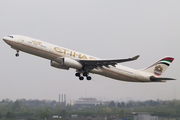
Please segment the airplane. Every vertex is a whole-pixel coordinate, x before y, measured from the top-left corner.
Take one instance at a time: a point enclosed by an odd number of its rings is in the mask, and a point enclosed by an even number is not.
[[[75,76],[79,78],[79,80],[84,80],[84,76],[88,80],[92,79],[90,75],[88,74],[92,73],[97,74],[117,80],[129,82],[165,82],[168,80],[176,80],[172,78],[161,77],[161,76],[173,61],[175,59],[172,57],[168,56],[161,59],[155,63],[144,69],[142,69],[138,70],[127,67],[120,64],[119,63],[127,62],[137,60],[139,56],[139,55],[135,56],[131,58],[123,59],[101,59],[88,55],[75,51],[62,47],[55,45],[36,39],[33,38],[20,35],[8,35],[10,36],[3,37],[3,40],[14,49],[18,52],[14,55],[17,57],[19,56],[19,51],[21,51],[44,58],[50,60],[50,65],[53,67],[65,70],[69,70],[71,68],[76,69],[76,71]]]

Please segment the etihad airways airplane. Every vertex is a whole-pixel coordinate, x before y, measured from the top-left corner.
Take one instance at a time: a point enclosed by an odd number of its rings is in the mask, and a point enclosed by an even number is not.
[[[167,78],[161,77],[161,76],[172,62],[175,59],[171,57],[165,57],[161,59],[155,63],[144,69],[138,70],[123,66],[119,64],[119,63],[131,61],[135,60],[140,56],[138,55],[136,56],[131,58],[123,59],[111,59],[107,60],[101,59],[88,55],[81,53],[62,47],[55,45],[36,39],[24,36],[18,35],[8,35],[10,36],[3,37],[3,40],[14,49],[17,51],[16,56],[17,58],[19,55],[19,51],[21,51],[41,57],[51,60],[50,61],[51,66],[61,69],[68,70],[71,68],[76,69],[76,71],[75,76],[79,78],[79,80],[83,80],[85,76],[87,80],[91,80],[91,76],[88,74],[91,73],[98,74],[107,77],[118,80],[132,82],[165,82],[168,80],[176,80],[172,78]]]

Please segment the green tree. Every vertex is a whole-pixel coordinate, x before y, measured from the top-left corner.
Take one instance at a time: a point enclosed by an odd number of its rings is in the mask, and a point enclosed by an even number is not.
[[[123,102],[121,102],[121,108],[124,108],[125,107],[125,103]]]
[[[132,102],[130,102],[126,104],[126,107],[129,108],[133,107],[133,106]]]
[[[111,113],[112,114],[118,114],[119,112],[119,108],[117,107],[113,107]]]
[[[122,108],[119,113],[119,118],[124,118],[125,116],[124,110]]]
[[[51,105],[55,105],[56,103],[56,101],[54,99],[51,103]]]
[[[15,113],[14,113],[10,111],[8,111],[6,115],[6,118],[16,118],[16,117]]]
[[[2,118],[1,112],[0,114],[0,118]]]
[[[51,115],[46,111],[43,111],[42,113],[41,111],[40,118],[45,119],[43,118],[48,118],[46,119],[50,118]]]
[[[66,118],[67,114],[67,111],[64,109],[62,109],[60,113],[60,114],[62,118]]]
[[[107,106],[103,105],[99,105],[98,107],[97,105],[96,112],[98,114],[102,114],[103,113],[103,109]]]
[[[103,112],[107,114],[107,113],[111,113],[111,111],[112,111],[110,107],[105,107],[104,109],[103,107]]]
[[[116,107],[115,103],[113,102],[115,101],[111,101],[108,106],[108,107],[113,108],[111,107]]]
[[[59,115],[62,109],[60,105],[58,103],[54,108],[52,112],[52,114],[57,115]]]
[[[21,106],[20,105],[19,101],[17,100],[16,100],[11,107],[13,111],[19,110]]]
[[[120,109],[121,105],[118,101],[117,107],[119,107]]]
[[[72,111],[73,109],[73,107],[72,106],[68,104],[66,107],[67,112],[68,111]]]

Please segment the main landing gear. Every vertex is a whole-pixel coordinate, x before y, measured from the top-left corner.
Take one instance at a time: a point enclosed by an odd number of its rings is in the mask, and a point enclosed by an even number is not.
[[[84,76],[85,76],[87,80],[91,80],[91,76],[88,76],[88,73],[84,72],[82,77],[80,73],[75,73],[75,76],[80,78],[78,79],[80,80],[84,80]]]
[[[16,51],[18,52],[14,55],[17,57],[19,56],[19,50]]]

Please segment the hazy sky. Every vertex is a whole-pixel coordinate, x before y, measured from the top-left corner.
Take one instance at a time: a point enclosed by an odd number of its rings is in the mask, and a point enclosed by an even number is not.
[[[120,101],[129,99],[140,100],[155,99],[171,100],[175,98],[180,100],[180,77],[179,73],[180,69],[180,6],[180,0],[148,0],[150,1],[139,0],[68,0],[0,0],[0,38],[11,34],[15,34],[27,36],[42,40],[54,44],[104,59],[125,58],[132,57],[136,55],[140,55],[139,59],[133,62],[123,63],[123,65],[137,69],[142,69],[155,62],[165,56],[172,56],[176,58],[171,65],[163,75],[163,77],[169,77],[176,78],[176,81],[169,81],[165,83],[135,83],[119,81],[93,74],[90,75],[94,78],[90,81],[85,80],[81,81],[74,76],[76,70],[72,69],[68,71],[54,68],[50,66],[50,60],[45,59],[25,53],[21,52],[19,58],[15,57],[16,51],[12,49],[1,39],[0,44],[1,51],[0,74],[0,100],[7,98],[14,100],[23,98],[28,99],[43,99],[58,100],[58,94],[67,94],[67,100],[77,99],[81,97],[95,97],[102,100],[118,100]]]

